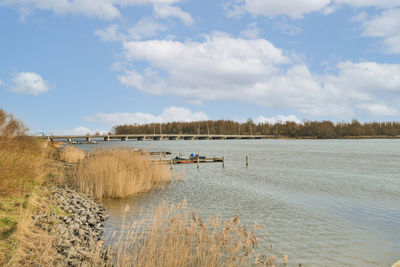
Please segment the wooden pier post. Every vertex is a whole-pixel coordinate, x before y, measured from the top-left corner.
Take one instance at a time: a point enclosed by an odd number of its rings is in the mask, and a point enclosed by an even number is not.
[[[223,156],[222,158],[222,166],[224,169],[225,165],[225,163],[224,165],[225,161]]]
[[[249,163],[248,155],[246,155],[246,167],[248,167]]]
[[[172,171],[173,167],[173,159],[171,159],[170,162],[170,168]]]
[[[199,169],[199,156],[198,154],[197,161],[197,169]]]

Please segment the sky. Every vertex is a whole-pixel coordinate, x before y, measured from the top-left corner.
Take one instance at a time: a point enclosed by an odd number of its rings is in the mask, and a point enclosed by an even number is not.
[[[113,126],[122,124],[226,119],[244,121],[250,118],[257,122],[318,120],[347,121],[399,121],[400,113],[400,0],[204,0],[200,1],[188,0],[0,0],[0,108],[15,115],[27,124],[32,134],[81,134],[110,131]]]

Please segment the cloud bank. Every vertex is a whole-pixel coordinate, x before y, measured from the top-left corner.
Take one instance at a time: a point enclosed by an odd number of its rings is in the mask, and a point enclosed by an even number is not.
[[[366,37],[370,37],[381,38],[383,47],[385,52],[391,54],[400,54],[400,8],[392,9],[385,11],[378,15],[371,18],[367,18],[363,21],[362,25],[363,31],[362,35]]]
[[[302,19],[304,16],[313,12],[322,12],[326,14],[332,13],[337,9],[344,5],[350,6],[356,8],[375,7],[377,8],[388,9],[400,6],[399,0],[382,0],[378,1],[372,0],[298,0],[294,1],[290,0],[282,0],[278,1],[270,0],[235,0],[230,2],[230,9],[229,13],[232,15],[239,15],[245,12],[248,12],[256,16],[265,16],[272,18],[279,16],[286,16],[295,19]]]
[[[234,38],[222,32],[205,36],[204,42],[156,40],[123,42],[124,52],[127,61],[144,61],[149,65],[143,70],[127,69],[118,77],[121,83],[128,87],[132,87],[150,94],[161,95],[178,95],[192,102],[199,103],[206,101],[231,100],[274,108],[286,108],[293,109],[303,116],[317,118],[332,117],[338,119],[349,119],[372,112],[377,116],[384,114],[398,115],[400,92],[400,64],[381,64],[373,62],[355,62],[347,61],[337,64],[330,73],[322,74],[313,73],[306,64],[297,60],[296,55],[292,55],[278,48],[266,39],[249,39]]]
[[[19,94],[27,94],[38,95],[46,92],[49,90],[49,86],[48,86],[46,81],[38,74],[31,72],[20,72],[15,75],[12,80],[12,84],[10,88],[9,89],[13,92]]]
[[[92,135],[98,133],[103,134],[105,134],[109,131],[101,130],[92,130],[86,127],[82,126],[71,129],[59,129],[51,130],[47,133],[50,135],[85,135],[87,134]]]
[[[171,122],[175,121],[184,122],[208,120],[208,116],[202,112],[193,112],[185,108],[172,106],[168,108],[164,109],[160,115],[155,115],[147,113],[135,112],[137,113],[97,113],[93,115],[86,118],[87,122],[100,122],[108,126],[113,126],[127,124],[137,124],[156,123]]]
[[[82,15],[106,20],[110,20],[119,18],[122,16],[120,10],[121,9],[128,6],[139,5],[152,5],[155,15],[159,17],[176,17],[181,20],[185,24],[189,25],[193,23],[194,20],[190,14],[173,5],[181,1],[179,0],[76,0],[72,1],[68,0],[3,0],[0,5],[17,6],[19,9],[21,16],[21,20],[23,20],[35,10],[44,10],[51,11],[58,15]]]

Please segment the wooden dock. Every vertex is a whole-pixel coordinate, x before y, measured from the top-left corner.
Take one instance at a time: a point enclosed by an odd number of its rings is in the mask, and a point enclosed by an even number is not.
[[[218,158],[214,157],[216,158],[208,158],[190,159],[182,159],[184,158],[176,159],[162,159],[152,160],[155,162],[163,164],[189,164],[206,163],[210,163],[223,162],[224,160],[224,158]]]

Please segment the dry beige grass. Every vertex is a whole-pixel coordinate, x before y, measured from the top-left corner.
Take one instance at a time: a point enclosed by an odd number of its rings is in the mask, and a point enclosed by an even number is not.
[[[210,217],[208,220],[204,221],[186,208],[185,202],[178,205],[169,205],[165,203],[159,206],[150,223],[142,221],[123,228],[117,240],[110,249],[110,254],[109,266],[140,266],[144,267],[161,266],[251,266],[255,265],[274,266],[276,258],[257,254],[257,239],[254,233],[260,226],[255,224],[251,231],[240,224],[240,218],[236,217],[224,222],[218,217],[214,219]]]
[[[26,199],[27,207],[22,210],[19,215],[19,222],[16,231],[15,236],[18,241],[17,247],[11,259],[8,263],[9,266],[35,266],[33,265],[49,266],[53,263],[57,255],[56,249],[52,246],[55,236],[48,233],[48,231],[41,229],[34,225],[33,217],[31,216],[40,212],[47,212],[51,206],[55,203],[51,203],[47,192],[40,192],[41,196],[34,192],[30,194],[29,198]]]
[[[166,182],[170,182],[172,178],[172,172],[168,166],[159,164],[151,160],[149,155],[141,152],[135,151],[125,148],[113,148],[115,149],[97,150],[90,154],[90,156],[79,164],[75,166],[72,172],[72,179],[74,184],[78,187],[81,192],[96,198],[121,198],[130,197],[136,194],[149,191],[153,189],[162,187]]]
[[[66,162],[69,163],[77,163],[81,161],[85,158],[85,154],[82,150],[71,145],[68,145],[61,151],[60,156],[61,160]]]
[[[33,139],[28,137],[22,137],[4,138],[0,138],[0,197],[3,196],[20,195],[30,190],[34,184],[42,183],[43,179],[49,172],[48,166],[49,160],[47,153],[43,149],[42,141]]]
[[[32,257],[43,259],[46,257],[45,248],[49,246],[44,233],[35,233],[30,231],[32,224],[31,216],[33,211],[31,208],[33,201],[32,196],[34,191],[46,182],[56,177],[54,171],[58,168],[53,157],[55,150],[44,140],[38,140],[25,135],[27,131],[26,127],[12,115],[0,109],[0,266],[20,266],[19,261],[23,257],[18,257],[15,251],[26,251]],[[8,262],[13,257],[14,263]],[[32,251],[38,251],[37,255]]]

